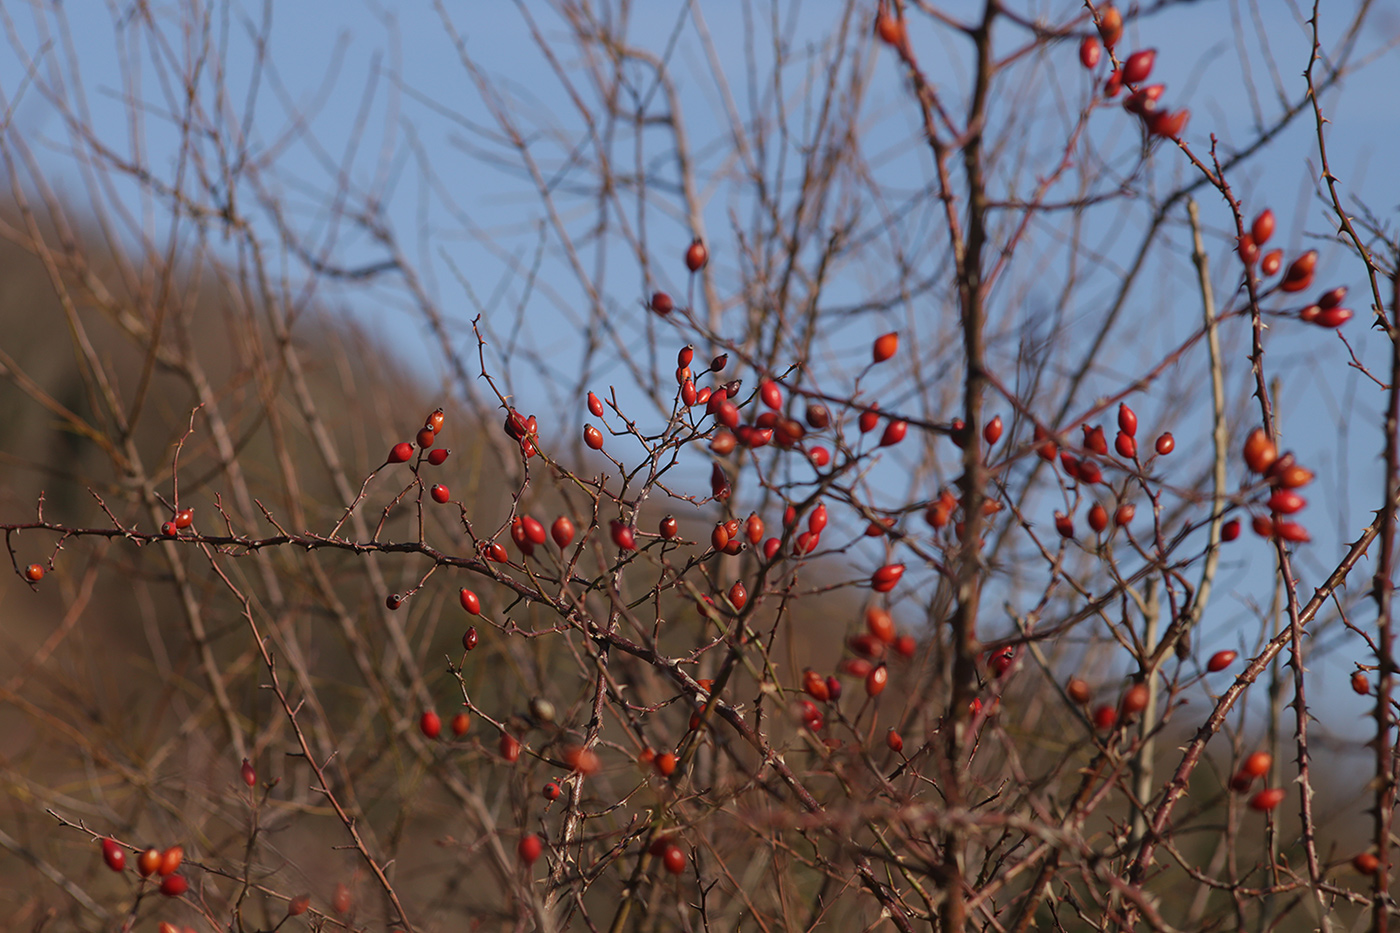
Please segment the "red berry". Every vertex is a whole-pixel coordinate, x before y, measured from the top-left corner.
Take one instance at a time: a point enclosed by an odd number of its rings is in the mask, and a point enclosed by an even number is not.
[[[1241,767],[1240,772],[1253,778],[1261,777],[1267,774],[1273,763],[1272,755],[1264,752],[1255,752],[1247,757]]]
[[[760,397],[764,405],[775,411],[782,409],[782,398],[781,391],[775,382],[766,379],[760,386]]]
[[[408,461],[413,456],[413,446],[405,441],[397,444],[392,448],[388,457],[388,463],[399,463]]]
[[[664,539],[674,539],[678,533],[678,522],[672,515],[668,515],[659,522],[659,534]]]
[[[1348,290],[1345,286],[1341,286],[1325,293],[1318,299],[1317,304],[1320,309],[1326,310],[1338,307],[1345,298]]]
[[[551,802],[558,800],[561,795],[561,790],[557,783],[550,782],[545,785],[542,793],[545,798]]]
[[[1057,531],[1063,538],[1070,539],[1074,538],[1074,530],[1072,518],[1068,515],[1062,512],[1056,511],[1054,517],[1055,526]]]
[[[916,650],[917,644],[912,635],[900,635],[895,640],[893,646],[896,653],[905,658],[909,658],[913,656]]]
[[[1165,432],[1157,438],[1155,445],[1155,449],[1158,455],[1166,455],[1171,453],[1174,449],[1175,445],[1174,438],[1170,432]]]
[[[808,425],[815,430],[822,430],[828,427],[830,423],[830,414],[826,406],[816,402],[812,402],[807,405],[805,412],[805,418]]]
[[[662,316],[668,315],[674,309],[674,303],[670,295],[662,291],[653,292],[650,303],[651,310]]]
[[[859,417],[858,422],[859,429],[862,434],[867,433],[874,429],[878,422],[877,406],[874,406],[862,412]]]
[[[1270,788],[1258,792],[1249,801],[1250,808],[1262,812],[1272,811],[1286,797],[1286,790],[1279,788]]]
[[[1275,217],[1271,209],[1265,209],[1253,221],[1250,232],[1255,244],[1261,246],[1271,238],[1275,228]]]
[[[898,48],[902,46],[904,31],[901,22],[882,9],[877,15],[875,25],[877,37],[888,45]]]
[[[1122,85],[1122,74],[1120,70],[1114,69],[1104,83],[1103,93],[1106,98],[1111,99],[1115,97],[1120,93]]]
[[[1265,474],[1278,458],[1278,452],[1276,446],[1263,427],[1255,427],[1247,437],[1243,447],[1243,457],[1250,470],[1258,474]]]
[[[983,433],[984,439],[988,445],[995,445],[1001,437],[1003,432],[1003,422],[1000,415],[996,415],[984,426]]]
[[[533,545],[541,545],[545,543],[547,535],[541,522],[528,515],[520,517],[522,533],[525,539]]]
[[[780,549],[781,545],[781,541],[777,538],[769,538],[764,542],[763,551],[765,560],[772,561]]]
[[[448,457],[451,450],[444,448],[435,448],[429,452],[427,459],[428,463],[434,466],[440,466]]]
[[[1138,422],[1135,412],[1124,403],[1120,403],[1117,414],[1117,421],[1120,431],[1129,436],[1134,437],[1136,433]]]
[[[806,668],[803,674],[803,691],[818,702],[826,702],[830,700],[830,689],[825,679],[811,668]]]
[[[507,763],[514,764],[519,758],[521,747],[519,742],[513,737],[506,733],[502,733],[498,745],[498,749],[501,756]]]
[[[1318,311],[1319,312],[1312,322],[1321,327],[1332,328],[1340,327],[1353,317],[1353,313],[1350,309],[1342,308],[1332,308]]]
[[[1090,460],[1085,460],[1080,463],[1078,469],[1078,479],[1082,482],[1088,484],[1094,484],[1101,483],[1103,479],[1102,473],[1098,465],[1094,462]]]
[[[183,860],[183,846],[175,845],[161,852],[160,861],[157,870],[160,875],[165,876],[173,875],[179,868]]]
[[[1135,515],[1135,506],[1130,503],[1124,503],[1117,508],[1114,515],[1114,523],[1119,527],[1124,527],[1131,523]]]
[[[174,523],[177,529],[184,529],[192,525],[194,517],[193,509],[184,509],[177,512],[174,517]]]
[[[240,769],[240,776],[243,782],[249,787],[253,787],[256,782],[256,773],[254,767],[248,759],[244,757]]]
[[[589,423],[584,429],[584,439],[587,446],[592,449],[597,450],[601,450],[604,443],[603,435],[599,429]]]
[[[1370,691],[1370,683],[1368,677],[1365,672],[1358,670],[1351,675],[1351,687],[1355,693],[1362,696],[1369,695]]]
[[[44,568],[40,564],[34,563],[27,566],[25,573],[25,578],[31,582],[37,582],[41,581],[45,574]]]
[[[1309,287],[1312,281],[1319,253],[1315,250],[1309,250],[1293,261],[1288,268],[1280,285],[1282,291],[1290,293],[1301,291]]]
[[[669,752],[659,754],[655,757],[654,764],[656,770],[662,777],[668,777],[673,774],[676,769],[678,762],[677,756]]]
[[[1120,431],[1116,436],[1115,441],[1115,449],[1118,454],[1126,459],[1136,459],[1137,453],[1136,442],[1134,438],[1125,432]]]
[[[450,498],[450,492],[447,486],[440,484],[434,484],[430,490],[430,494],[434,501],[441,504],[447,503]]]
[[[352,905],[352,898],[350,890],[345,884],[337,882],[331,902],[332,910],[337,914],[342,916],[348,913]]]
[[[517,849],[520,859],[528,866],[532,866],[542,853],[544,844],[536,834],[529,834],[520,840]]]
[[[476,627],[471,625],[465,632],[462,639],[464,650],[469,651],[474,650],[478,643],[479,637]],[[463,590],[464,594],[471,592]]]
[[[587,407],[590,413],[599,418],[603,417],[603,404],[596,394],[590,391],[587,395]]]
[[[1163,110],[1153,112],[1148,119],[1148,128],[1151,134],[1155,136],[1174,139],[1180,137],[1190,118],[1190,110],[1184,108],[1177,111],[1171,112]]]
[[[745,524],[745,535],[751,545],[757,546],[762,539],[764,531],[764,521],[755,513],[751,513]]]
[[[104,838],[101,843],[101,848],[104,861],[113,872],[120,872],[124,870],[126,857],[123,849],[112,839]]]
[[[137,869],[140,875],[147,877],[156,873],[160,866],[162,853],[159,849],[148,848],[138,856]]]
[[[288,916],[298,916],[306,912],[310,905],[310,896],[307,894],[302,894],[292,899],[288,904],[287,913]]]
[[[810,532],[814,534],[820,534],[827,526],[829,517],[827,508],[824,503],[819,502],[809,516],[807,524]]]
[[[441,732],[441,721],[439,716],[435,711],[426,711],[421,715],[419,723],[420,729],[426,737],[433,739],[437,738]]]
[[[573,771],[586,775],[595,774],[600,769],[601,764],[597,754],[591,749],[576,744],[567,746],[563,751],[562,757],[566,765]]]
[[[1283,251],[1280,249],[1274,249],[1263,256],[1260,261],[1260,271],[1263,276],[1270,277],[1276,274],[1282,266]]]
[[[893,357],[897,353],[899,337],[897,332],[890,332],[877,337],[872,346],[872,358],[874,363],[881,363]]]
[[[1101,54],[1101,46],[1096,38],[1089,36],[1082,41],[1079,51],[1079,58],[1083,67],[1091,70],[1096,67],[1100,60]]]
[[[416,442],[420,448],[425,449],[434,446],[436,434],[430,427],[423,427],[418,433],[416,437]]]
[[[1351,860],[1351,864],[1356,871],[1362,874],[1369,875],[1375,874],[1378,871],[1380,862],[1379,858],[1373,853],[1365,852],[1357,855]]]
[[[872,606],[866,609],[865,617],[866,625],[868,632],[881,642],[887,645],[894,644],[896,637],[896,630],[891,614],[883,608],[878,606]]]
[[[480,615],[481,610],[481,606],[479,598],[472,590],[464,588],[459,591],[459,599],[461,604],[464,609],[473,615]]]
[[[1252,516],[1252,527],[1254,531],[1259,537],[1268,538],[1272,537],[1274,533],[1274,526],[1272,521],[1265,516],[1259,515]]]
[[[887,666],[883,663],[874,667],[865,678],[865,688],[867,695],[873,698],[879,695],[887,686],[889,674]]]
[[[685,254],[685,262],[689,271],[693,273],[698,271],[708,263],[708,252],[700,238],[695,238],[688,248]]]
[[[890,728],[887,733],[886,740],[887,746],[893,751],[897,753],[902,751],[904,744],[902,737],[894,728]]]
[[[1105,704],[1099,706],[1094,710],[1092,719],[1096,729],[1103,731],[1111,728],[1116,724],[1118,716],[1117,711],[1111,706]]]
[[[1066,684],[1066,691],[1071,700],[1082,705],[1088,703],[1091,698],[1091,690],[1088,684],[1081,679],[1073,678]]]
[[[1091,426],[1085,425],[1083,429],[1084,441],[1083,447],[1093,453],[1105,456],[1108,451],[1107,444],[1103,430],[1101,426]]]
[[[747,603],[748,597],[746,589],[742,581],[736,581],[729,590],[728,595],[729,600],[736,610],[742,610]]]
[[[1267,504],[1271,511],[1281,514],[1294,514],[1306,506],[1306,500],[1292,489],[1277,489],[1270,497]]]
[[[872,574],[871,585],[876,592],[889,592],[895,588],[905,569],[904,564],[889,564],[881,567]]]
[[[468,732],[470,727],[470,716],[465,712],[456,713],[450,722],[450,728],[454,736],[459,738]]]
[[[1283,540],[1295,543],[1306,543],[1310,541],[1310,535],[1304,527],[1296,522],[1284,520],[1274,522],[1274,535]]]
[[[1123,29],[1122,16],[1115,6],[1111,5],[1098,7],[1098,30],[1105,46],[1110,50],[1114,47],[1121,36]]]
[[[1231,519],[1222,525],[1221,536],[1222,541],[1227,542],[1235,540],[1240,535],[1241,526],[1238,519]]]
[[[907,422],[900,420],[893,420],[888,423],[882,435],[880,442],[880,446],[891,446],[900,443],[906,436],[908,427]]]
[[[1126,716],[1133,715],[1142,711],[1146,708],[1149,698],[1149,690],[1146,684],[1136,683],[1125,692],[1121,705],[1122,713]]]
[[[1122,81],[1126,84],[1139,84],[1149,76],[1155,62],[1156,49],[1146,49],[1131,54],[1122,65]]]
[[[1207,671],[1212,673],[1221,671],[1228,667],[1234,662],[1237,657],[1237,652],[1230,650],[1223,650],[1215,653],[1211,656],[1207,664]]]
[[[666,849],[662,857],[665,869],[671,874],[678,875],[683,873],[686,866],[686,857],[684,853],[678,846],[670,845]]]
[[[572,521],[566,516],[560,516],[551,524],[550,534],[558,547],[565,548],[571,543],[575,534],[575,527]]]
[[[610,531],[613,542],[620,550],[636,550],[636,544],[634,532],[627,524],[615,518],[610,524]]]
[[[1091,529],[1097,533],[1101,533],[1106,530],[1109,518],[1106,509],[1102,504],[1095,502],[1091,507],[1088,513],[1088,521]]]
[[[183,876],[172,874],[162,879],[159,890],[164,895],[168,897],[178,897],[184,894],[188,889],[188,882]]]
[[[177,530],[173,522],[166,522],[161,525],[161,533],[163,536],[170,537],[177,535]]]
[[[862,658],[849,658],[842,661],[839,668],[842,673],[854,678],[863,680],[870,672],[874,666],[868,661]]]
[[[399,594],[394,593],[387,596],[385,600],[386,607],[391,611],[396,611],[402,605],[403,597]]]

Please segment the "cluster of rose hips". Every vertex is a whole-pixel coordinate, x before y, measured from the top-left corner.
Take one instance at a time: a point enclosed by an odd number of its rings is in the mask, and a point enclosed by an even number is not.
[[[1123,694],[1118,705],[1100,704],[1091,713],[1090,718],[1096,729],[1106,731],[1146,709],[1150,691],[1144,683],[1133,683]],[[1080,678],[1072,678],[1067,683],[1065,689],[1070,699],[1081,706],[1086,706],[1090,703],[1093,693],[1089,684]],[[1236,651],[1222,650],[1214,653],[1207,663],[1207,672],[1216,673],[1229,667],[1239,657]],[[1000,677],[1011,664],[1010,655],[1004,654],[993,659],[993,671]]]
[[[898,635],[891,615],[884,607],[872,605],[864,612],[865,630],[850,637],[847,644],[851,654],[839,662],[838,673],[863,683],[866,696],[872,699],[879,696],[888,686],[890,671],[886,654],[891,650],[902,658],[911,658],[917,649],[915,639],[909,635]],[[796,718],[813,733],[821,732],[826,718],[818,704],[838,703],[843,694],[843,684],[835,674],[825,676],[810,668],[803,670],[801,688],[807,697],[799,700],[796,709]],[[828,744],[835,748],[840,740],[828,739]]]
[[[1250,230],[1239,238],[1238,253],[1245,266],[1253,266],[1257,261],[1260,274],[1271,278],[1282,270],[1283,250],[1275,249],[1260,255],[1260,250],[1273,235],[1276,224],[1272,209],[1265,209],[1252,222]],[[1299,320],[1326,328],[1339,328],[1353,317],[1352,310],[1340,306],[1347,293],[1347,287],[1341,286],[1322,293],[1315,302],[1302,308],[1298,313]],[[1308,250],[1293,260],[1284,271],[1277,287],[1282,293],[1302,292],[1312,285],[1318,258],[1317,250]]]
[[[1276,446],[1263,427],[1255,427],[1247,437],[1243,446],[1243,457],[1248,468],[1254,473],[1265,477],[1271,492],[1265,503],[1270,515],[1256,514],[1252,520],[1253,529],[1260,537],[1280,539],[1301,544],[1310,540],[1307,530],[1289,517],[1306,507],[1307,500],[1295,491],[1313,481],[1314,472],[1296,463],[1293,453],[1279,454]]]
[[[1107,485],[1101,468],[1095,457],[1102,458],[1105,464],[1122,467],[1110,458],[1105,432],[1101,425],[1083,425],[1082,455],[1068,449],[1062,450],[1048,431],[1037,425],[1035,429],[1036,450],[1039,457],[1053,465],[1057,462],[1066,476],[1086,486],[1101,484]],[[1134,411],[1124,403],[1119,405],[1117,416],[1118,431],[1114,443],[1114,451],[1121,458],[1132,461],[1134,471],[1141,472],[1143,468],[1136,438],[1138,419]],[[1101,534],[1108,528],[1110,518],[1107,508],[1100,502],[1094,502],[1088,512],[1088,522],[1093,532]],[[1135,516],[1135,505],[1126,502],[1118,504],[1112,516],[1112,523],[1119,528],[1129,525]],[[1075,536],[1073,516],[1057,510],[1054,525],[1061,536],[1068,539]],[[1153,447],[1156,456],[1167,456],[1175,450],[1174,436],[1169,432],[1163,432],[1154,440]]]
[[[1123,104],[1125,110],[1141,118],[1149,134],[1160,137],[1175,138],[1180,136],[1190,116],[1189,110],[1183,109],[1173,112],[1157,106],[1166,85],[1159,84],[1137,87],[1149,77],[1155,63],[1156,49],[1145,49],[1132,53],[1105,81],[1103,92],[1107,99],[1115,98],[1125,86],[1131,91]],[[1089,71],[1097,68],[1101,58],[1100,38],[1103,46],[1111,53],[1123,34],[1122,14],[1111,4],[1098,9],[1098,39],[1088,35],[1079,46],[1080,63]]]
[[[1266,775],[1269,771],[1273,762],[1272,756],[1264,752],[1254,752],[1246,758],[1228,784],[1235,793],[1247,793],[1255,780]],[[1276,808],[1286,796],[1286,790],[1279,788],[1265,788],[1255,793],[1249,800],[1249,808],[1262,812],[1267,812]]]
[[[170,521],[164,522],[161,526],[161,534],[166,537],[175,537],[182,531],[188,528],[193,524],[194,512],[192,508],[176,510]]]
[[[431,413],[415,437],[415,443],[401,442],[393,446],[386,461],[389,464],[408,462],[415,454],[415,444],[419,453],[420,461],[425,460],[431,465],[436,466],[440,465],[450,456],[450,450],[443,448],[435,448],[437,437],[445,422],[444,409],[438,408]]]
[[[159,892],[169,897],[179,897],[188,890],[188,881],[177,872],[183,860],[184,850],[179,844],[163,850],[152,847],[144,850],[137,855],[136,865],[140,878],[159,877]],[[126,851],[112,838],[102,838],[101,851],[105,863],[114,872],[123,872],[126,866]]]

